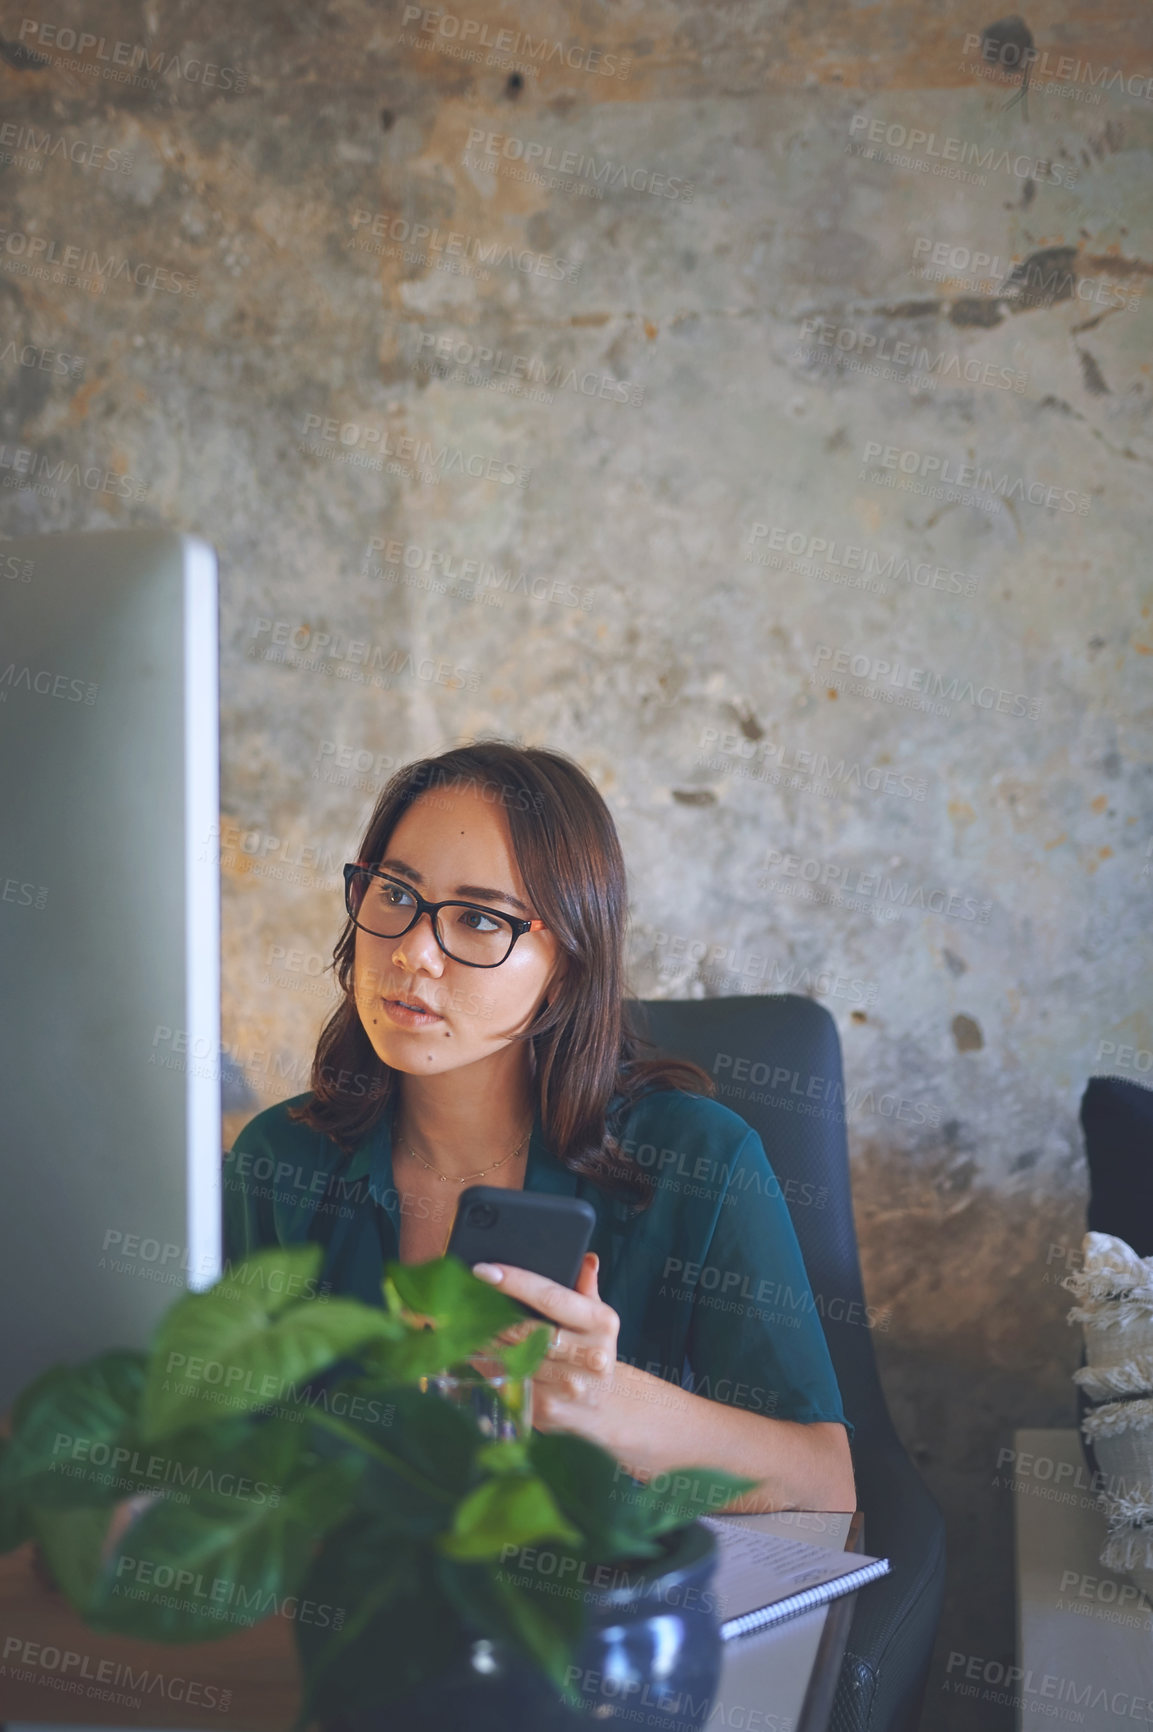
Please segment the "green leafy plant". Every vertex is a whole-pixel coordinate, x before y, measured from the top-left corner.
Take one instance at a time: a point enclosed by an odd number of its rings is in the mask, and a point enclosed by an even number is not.
[[[181,1296],[163,1317],[147,1352],[109,1351],[81,1366],[54,1366],[25,1388],[13,1408],[11,1436],[0,1451],[0,1551],[34,1538],[64,1595],[91,1627],[167,1642],[197,1642],[226,1636],[275,1612],[292,1618],[304,1684],[297,1727],[396,1698],[435,1679],[477,1636],[504,1643],[549,1677],[564,1700],[575,1701],[566,1680],[587,1616],[580,1594],[540,1592],[520,1553],[546,1544],[560,1580],[583,1580],[593,1565],[638,1565],[660,1556],[670,1534],[756,1483],[716,1469],[683,1469],[663,1492],[633,1480],[605,1450],[573,1433],[545,1433],[495,1440],[465,1411],[429,1392],[428,1379],[447,1370],[476,1377],[469,1357],[483,1352],[511,1380],[530,1379],[548,1348],[544,1323],[513,1344],[495,1338],[525,1317],[520,1307],[450,1256],[420,1265],[387,1264],[380,1307],[317,1291],[322,1248],[310,1245],[264,1251],[235,1266],[210,1289]]]

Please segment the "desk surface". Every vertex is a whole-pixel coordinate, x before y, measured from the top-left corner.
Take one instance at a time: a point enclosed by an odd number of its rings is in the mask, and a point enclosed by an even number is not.
[[[181,1645],[150,1643],[91,1631],[36,1569],[30,1544],[0,1559],[0,1722],[11,1732],[28,1725],[176,1728],[216,1728],[218,1732],[285,1732],[295,1711],[300,1679],[289,1621],[275,1616],[218,1642]],[[855,1596],[851,1596],[724,1645],[721,1678],[709,1724],[775,1726],[795,1732],[824,1732]],[[803,1511],[739,1518],[766,1531],[840,1549],[860,1549],[860,1517]]]
[[[721,1676],[716,1701],[709,1717],[709,1726],[758,1726],[788,1728],[793,1732],[824,1732],[856,1595],[852,1594],[762,1631],[743,1636],[724,1644]],[[741,1522],[764,1531],[835,1549],[861,1550],[861,1516],[798,1511],[740,1517]]]
[[[1025,1429],[1012,1434],[1015,1454],[1011,1469],[1015,1517],[1019,1680],[998,1679],[992,1668],[975,1668],[973,1678],[957,1677],[979,1700],[982,1692],[1013,1697],[1019,1727],[1034,1726],[1047,1715],[1078,1725],[1080,1732],[1117,1732],[1119,1725],[1148,1725],[1153,1717],[1153,1620],[1146,1599],[1129,1579],[1108,1569],[1098,1561],[1107,1536],[1105,1517],[1095,1495],[1077,1430]]]

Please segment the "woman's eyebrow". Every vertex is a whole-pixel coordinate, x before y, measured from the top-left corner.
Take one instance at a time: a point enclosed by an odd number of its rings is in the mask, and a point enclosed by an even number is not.
[[[519,910],[526,916],[531,917],[531,911],[525,903],[508,892],[497,888],[469,885],[459,885],[455,893],[470,898],[479,898],[485,901],[498,900],[504,901]]]
[[[519,910],[526,916],[531,917],[531,911],[525,903],[508,891],[493,887],[463,884],[457,886],[454,895],[472,898],[503,901]],[[424,879],[415,869],[399,859],[391,858],[381,862],[379,870],[401,873],[419,887],[423,885]]]

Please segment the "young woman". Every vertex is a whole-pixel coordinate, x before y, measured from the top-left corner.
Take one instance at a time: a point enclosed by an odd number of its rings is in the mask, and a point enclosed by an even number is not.
[[[261,1111],[237,1137],[225,1182],[225,1256],[233,1262],[264,1246],[319,1240],[326,1248],[323,1276],[335,1289],[378,1304],[385,1261],[422,1262],[443,1255],[461,1187],[477,1182],[588,1198],[598,1221],[575,1292],[516,1267],[476,1265],[476,1271],[554,1322],[554,1342],[534,1381],[534,1426],[582,1433],[608,1450],[639,1480],[681,1466],[710,1465],[758,1480],[735,1507],[745,1511],[791,1508],[846,1511],[856,1507],[848,1423],[791,1220],[757,1133],[715,1098],[706,1072],[686,1063],[645,1059],[624,1018],[625,871],[614,823],[597,789],[575,762],[554,751],[489,740],[421,760],[397,772],[382,792],[346,881],[347,923],[333,955],[343,1001],[320,1034],[309,1092]]]

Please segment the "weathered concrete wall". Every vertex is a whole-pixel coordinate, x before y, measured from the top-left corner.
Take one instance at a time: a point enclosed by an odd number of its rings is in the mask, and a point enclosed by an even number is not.
[[[1009,1709],[949,1695],[947,1655],[1012,1656],[1011,1506],[996,1465],[1014,1425],[1071,1424],[1076,1341],[1057,1280],[1082,1233],[1086,1178],[1075,1111],[1088,1074],[1152,1066],[1149,518],[1153,16],[1138,3],[1051,4],[1029,22],[1040,62],[1020,102],[1019,34],[1004,26],[982,63],[978,6],[491,5],[408,18],[402,5],[134,7],[6,8],[2,198],[4,532],[162,521],[209,536],[222,562],[226,1139],[260,1106],[298,1089],[330,999],[320,972],[340,925],[339,871],[391,766],[462,737],[492,731],[572,751],[596,778],[617,815],[633,878],[635,988],[642,996],[812,990],[838,1019],[850,1089],[855,1202],[870,1301],[888,1315],[876,1343],[898,1425],[949,1515],[954,1554],[925,1727],[1008,1727]]]

